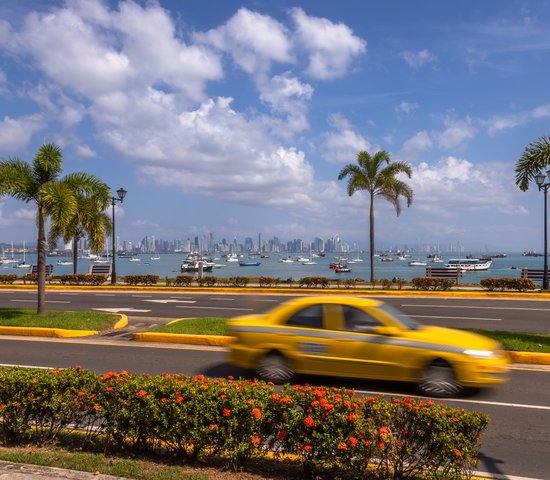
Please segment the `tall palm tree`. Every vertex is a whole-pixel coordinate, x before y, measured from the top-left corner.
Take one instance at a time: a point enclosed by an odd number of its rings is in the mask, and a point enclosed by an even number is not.
[[[405,162],[396,162],[390,163],[390,155],[385,151],[379,151],[371,156],[367,151],[360,151],[357,156],[357,164],[349,164],[342,168],[338,176],[339,181],[349,176],[347,187],[348,196],[352,196],[355,192],[363,190],[368,193],[370,201],[369,223],[370,231],[370,282],[375,281],[374,268],[374,200],[376,196],[380,196],[392,203],[398,216],[401,211],[400,197],[405,197],[408,208],[413,202],[413,191],[406,183],[395,177],[399,174],[404,174],[410,179],[412,175],[411,166]]]
[[[105,237],[110,235],[112,226],[111,220],[105,211],[111,200],[109,187],[99,178],[92,175],[77,173],[66,176],[64,180],[75,193],[77,204],[76,212],[69,224],[62,228],[51,226],[48,237],[50,248],[54,248],[58,239],[62,238],[65,243],[72,241],[73,247],[73,273],[78,274],[78,242],[83,238],[87,237],[89,241],[89,247],[93,253],[99,253],[104,249]]]
[[[37,210],[37,225],[38,229],[37,250],[38,286],[37,314],[41,315],[45,313],[46,247],[45,220],[49,217],[51,224],[51,228],[55,230],[62,230],[67,227],[73,218],[78,207],[75,191],[69,183],[60,178],[62,170],[62,153],[58,146],[51,144],[44,144],[38,150],[31,165],[14,157],[0,162],[0,197],[6,195],[28,203],[35,203]],[[82,181],[81,187],[87,192],[94,183],[88,174],[73,174]]]
[[[530,180],[533,180],[537,174],[550,165],[550,136],[543,136],[526,147],[522,156],[517,163],[515,168],[516,180],[516,185],[523,191],[528,190]]]

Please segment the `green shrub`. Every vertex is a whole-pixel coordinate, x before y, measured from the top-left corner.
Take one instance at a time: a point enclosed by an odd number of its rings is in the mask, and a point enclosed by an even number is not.
[[[453,408],[428,400],[403,398],[386,400],[382,397],[361,398],[345,388],[286,385],[277,392],[271,384],[257,381],[196,377],[180,375],[133,375],[127,372],[109,372],[100,376],[80,369],[54,370],[11,368],[0,368],[0,443],[41,445],[55,440],[62,429],[83,428],[97,440],[104,438],[105,446],[114,443],[132,452],[164,451],[183,459],[196,460],[199,456],[206,462],[211,455],[222,456],[235,470],[252,456],[260,456],[271,450],[278,454],[294,454],[308,477],[317,469],[342,472],[343,478],[434,478],[457,479],[469,477],[475,465],[480,436],[488,425],[487,415]]]
[[[64,285],[81,285],[79,284],[88,285],[100,285],[108,281],[106,275],[82,274],[65,274],[60,276],[59,277],[59,281]]]
[[[193,276],[189,275],[180,275],[175,278],[174,283],[175,286],[182,286],[186,287],[190,286],[193,281]]]
[[[319,277],[311,276],[309,277],[303,277],[299,282],[299,287],[303,287],[310,288],[318,287],[325,288],[329,286],[330,282],[328,278],[324,277]]]
[[[212,276],[203,276],[205,277],[200,277],[196,279],[198,285],[201,286],[211,287],[215,286],[218,282],[220,280],[216,277]]]
[[[448,290],[456,283],[452,280],[447,278],[425,277],[416,277],[412,279],[412,284],[415,289],[426,290]]]
[[[149,274],[147,275],[128,275],[124,277],[124,282],[129,285],[155,285],[158,283],[159,277],[158,275]]]
[[[281,279],[277,277],[266,277],[262,276],[258,279],[260,287],[266,287],[277,286],[281,283]]]
[[[15,274],[0,274],[0,284],[13,284],[17,279],[17,275]]]
[[[248,284],[250,280],[248,277],[236,276],[238,277],[232,277],[228,279],[228,282],[230,286],[237,287],[246,287]]]
[[[532,290],[536,289],[535,283],[531,279],[523,278],[485,278],[480,281],[480,285],[490,291],[499,290],[503,291],[506,290],[514,290],[521,291]]]

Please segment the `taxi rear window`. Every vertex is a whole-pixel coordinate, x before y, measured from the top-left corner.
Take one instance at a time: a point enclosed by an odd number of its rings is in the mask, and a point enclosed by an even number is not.
[[[294,313],[287,321],[287,325],[292,326],[304,327],[311,328],[323,328],[323,308],[321,304],[309,306]]]
[[[403,325],[410,330],[418,330],[422,327],[414,320],[400,311],[386,304],[381,304],[378,308],[383,311],[387,313],[393,317]]]

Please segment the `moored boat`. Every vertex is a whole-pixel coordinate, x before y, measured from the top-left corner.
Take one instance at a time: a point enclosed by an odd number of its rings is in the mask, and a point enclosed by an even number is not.
[[[492,264],[492,260],[488,259],[466,258],[460,259],[449,259],[448,263],[444,266],[447,268],[454,269],[460,269],[464,271],[481,271],[488,270]]]

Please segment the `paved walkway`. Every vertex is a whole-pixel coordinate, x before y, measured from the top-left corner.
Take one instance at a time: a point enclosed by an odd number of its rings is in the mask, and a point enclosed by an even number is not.
[[[70,480],[124,480],[123,477],[117,477],[108,475],[91,473],[77,471],[51,467],[47,467],[16,463],[10,462],[0,461],[0,480],[57,480],[61,479]]]

